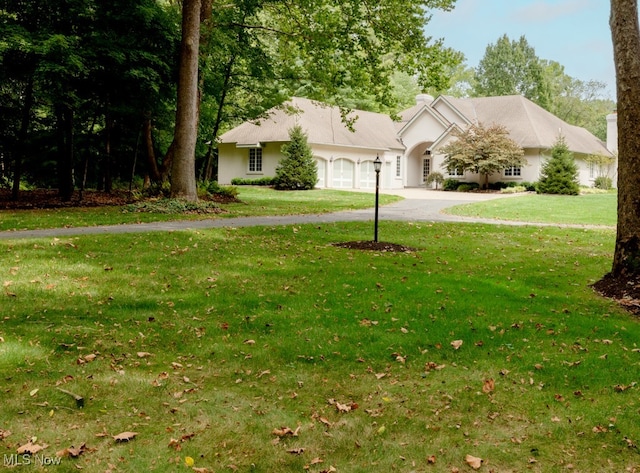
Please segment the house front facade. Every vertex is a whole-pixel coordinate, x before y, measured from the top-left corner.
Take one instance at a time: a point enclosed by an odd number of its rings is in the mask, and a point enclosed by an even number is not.
[[[466,182],[480,182],[480,175],[460,172],[442,168],[445,156],[438,151],[453,138],[454,129],[465,129],[475,123],[504,126],[513,140],[524,149],[527,165],[509,168],[489,176],[489,182],[533,182],[538,181],[543,162],[550,157],[550,150],[561,135],[578,163],[580,185],[591,186],[597,177],[606,176],[616,180],[616,162],[605,166],[594,164],[590,157],[596,155],[614,158],[617,137],[609,140],[608,146],[583,128],[570,125],[521,96],[511,96],[464,99],[442,96],[435,99],[427,95],[418,95],[415,106],[400,113],[400,121],[393,121],[388,115],[354,110],[345,119],[339,108],[302,98],[294,98],[286,106],[270,110],[264,119],[244,123],[221,136],[219,146],[219,183],[228,185],[234,177],[249,179],[275,176],[275,170],[282,155],[280,150],[293,126],[300,125],[306,133],[318,167],[318,181],[315,187],[342,189],[370,189],[375,187],[374,161],[378,156],[383,162],[380,178],[380,189],[396,189],[408,187],[424,187],[428,174],[439,171],[444,177]],[[609,132],[614,133],[615,125],[609,115]]]

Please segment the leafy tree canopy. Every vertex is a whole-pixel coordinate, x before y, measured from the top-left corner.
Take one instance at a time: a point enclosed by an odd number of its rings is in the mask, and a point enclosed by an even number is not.
[[[534,49],[522,35],[518,41],[508,39],[508,35],[503,35],[496,43],[487,46],[485,53],[477,68],[473,93],[477,96],[499,96],[519,94],[531,100],[546,109],[549,109],[550,99],[549,87],[544,74],[544,69],[540,60],[537,56]]]

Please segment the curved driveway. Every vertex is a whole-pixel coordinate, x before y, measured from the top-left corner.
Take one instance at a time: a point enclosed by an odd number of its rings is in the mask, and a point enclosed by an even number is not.
[[[194,221],[180,221],[63,228],[36,230],[5,231],[0,233],[0,239],[14,239],[84,235],[128,233],[233,227],[284,225],[312,223],[331,223],[347,221],[369,221],[374,219],[374,210],[369,209],[322,214],[258,217],[220,218]],[[522,225],[527,223],[521,222],[511,222],[461,217],[440,213],[443,209],[457,205],[514,196],[514,194],[485,193],[464,193],[436,191],[414,188],[416,189],[384,190],[383,193],[403,196],[404,200],[379,208],[379,220],[409,221],[498,223],[509,225]]]

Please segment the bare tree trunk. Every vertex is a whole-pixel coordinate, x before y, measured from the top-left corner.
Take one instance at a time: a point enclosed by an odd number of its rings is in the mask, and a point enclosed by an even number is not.
[[[33,94],[34,82],[33,75],[31,75],[28,80],[25,91],[25,97],[20,128],[18,136],[18,140],[14,156],[15,156],[15,163],[12,190],[12,200],[18,200],[20,189],[20,183],[22,175],[22,166],[24,158],[28,132],[30,124],[30,120],[33,104]]]
[[[640,277],[640,192],[640,136],[637,131],[640,120],[640,35],[637,0],[611,0],[611,9],[610,24],[613,42],[616,73],[618,108],[618,134],[619,138],[618,149],[618,218],[616,244],[611,275],[616,278]]]
[[[161,173],[157,161],[153,142],[151,118],[148,117],[144,119],[143,129],[147,160],[147,166],[150,179],[154,182],[159,183],[162,179]]]
[[[178,84],[176,120],[173,145],[175,145],[172,165],[171,180],[171,197],[193,201],[197,200],[195,165],[195,154],[198,126],[198,67],[201,11],[202,5],[202,0],[184,0],[182,8],[182,34]]]
[[[73,142],[73,111],[68,105],[60,105],[56,107],[57,130],[58,138],[58,169],[59,195],[62,201],[66,202],[70,201],[74,191],[73,170],[74,157],[73,152],[74,147]]]

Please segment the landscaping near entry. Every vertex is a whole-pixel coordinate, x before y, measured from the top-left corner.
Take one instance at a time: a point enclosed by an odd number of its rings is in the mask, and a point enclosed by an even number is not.
[[[296,98],[266,113],[265,117],[244,123],[221,136],[219,147],[219,182],[227,184],[238,178],[248,180],[274,176],[277,165],[282,158],[281,146],[288,141],[289,129],[299,125],[307,135],[318,169],[317,187],[345,189],[372,189],[375,184],[374,160],[378,155],[382,160],[381,189],[399,189],[407,187],[425,187],[430,173],[441,172],[445,177],[463,182],[482,183],[483,176],[476,172],[442,168],[446,157],[441,150],[455,138],[456,132],[476,125],[504,127],[513,141],[524,150],[525,165],[510,166],[490,175],[489,182],[527,183],[538,180],[544,163],[551,155],[550,150],[561,137],[575,158],[578,169],[578,183],[583,186],[593,186],[598,178],[608,177],[616,182],[617,164],[614,157],[617,149],[616,114],[608,115],[608,138],[605,144],[583,128],[568,124],[522,96],[510,96],[461,99],[442,95],[435,99],[427,95],[419,95],[415,106],[399,113],[399,121],[393,121],[388,115],[355,110],[346,115],[340,108],[303,98]]]

